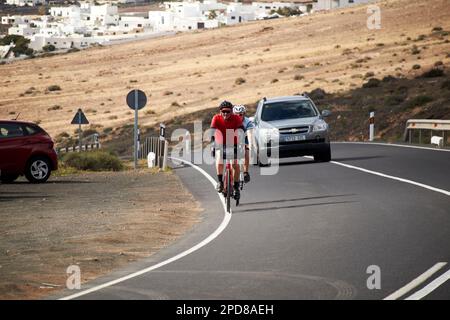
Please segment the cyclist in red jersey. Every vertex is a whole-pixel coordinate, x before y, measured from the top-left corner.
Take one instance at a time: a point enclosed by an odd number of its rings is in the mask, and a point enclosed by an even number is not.
[[[217,147],[215,152],[216,164],[216,169],[218,181],[216,189],[219,193],[223,191],[224,185],[223,181],[224,157],[223,158],[224,145],[232,140],[234,151],[233,175],[234,177],[234,197],[239,199],[239,181],[240,169],[236,159],[237,157],[237,153],[238,135],[236,134],[236,130],[241,129],[243,130],[242,118],[232,113],[233,106],[229,101],[224,101],[219,105],[220,113],[214,116],[211,123],[211,128],[215,130],[212,139]],[[228,135],[233,134],[233,139],[226,139],[228,130]]]

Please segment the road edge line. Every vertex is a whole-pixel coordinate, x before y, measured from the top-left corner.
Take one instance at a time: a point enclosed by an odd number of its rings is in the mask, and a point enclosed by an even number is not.
[[[352,169],[358,170],[367,173],[375,175],[394,180],[406,183],[420,187],[443,194],[447,196],[450,196],[450,191],[445,190],[441,189],[428,185],[413,181],[413,180],[406,179],[386,174],[380,172],[374,171],[351,165],[335,161],[330,161],[330,164],[331,163]]]
[[[354,144],[371,145],[390,146],[395,147],[399,147],[416,149],[429,150],[433,151],[450,152],[450,149],[441,149],[429,147],[425,147],[409,145],[405,145],[392,143],[387,143],[367,142],[353,142],[339,141],[330,142],[333,144]]]
[[[221,223],[215,231],[199,243],[189,249],[182,252],[172,257],[154,265],[120,278],[105,283],[59,299],[57,300],[71,300],[108,287],[136,277],[154,270],[184,257],[196,251],[209,243],[220,235],[225,230],[231,219],[231,213],[227,213],[226,206],[224,199],[218,194],[220,200],[224,209],[224,217]],[[188,161],[170,156],[169,158],[189,165],[198,171],[208,179],[215,188],[215,180],[204,170]]]

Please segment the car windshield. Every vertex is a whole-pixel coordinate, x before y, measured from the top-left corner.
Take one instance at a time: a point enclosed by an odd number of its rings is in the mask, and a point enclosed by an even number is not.
[[[272,121],[290,119],[302,118],[313,117],[317,116],[316,110],[312,105],[310,101],[306,100],[299,101],[289,101],[270,103],[264,105],[261,116],[261,120],[266,121]]]

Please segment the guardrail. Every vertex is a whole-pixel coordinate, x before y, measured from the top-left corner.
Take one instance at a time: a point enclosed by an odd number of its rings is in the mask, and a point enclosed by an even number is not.
[[[59,154],[63,152],[67,153],[70,152],[76,152],[79,150],[79,146],[77,145],[78,146],[66,147],[60,147],[56,148],[56,152]],[[100,143],[95,143],[93,144],[85,144],[81,146],[81,151],[85,151],[97,149],[100,149],[101,147]]]
[[[419,144],[425,143],[432,144],[432,137],[435,136],[441,137],[443,141],[443,146],[448,146],[449,142],[450,134],[449,135],[450,127],[450,120],[426,119],[408,119],[406,125],[404,136],[404,142],[414,143],[417,139]]]
[[[167,141],[162,139],[158,136],[153,136],[149,137],[146,137],[140,145],[139,150],[138,159],[147,159],[148,154],[152,151],[155,155],[155,166],[161,168],[165,167],[164,161],[165,157],[164,157],[167,150]]]

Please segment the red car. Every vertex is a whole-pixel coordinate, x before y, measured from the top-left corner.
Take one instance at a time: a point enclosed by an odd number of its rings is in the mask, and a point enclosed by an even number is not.
[[[41,128],[37,125],[32,123],[19,121],[0,120],[0,178],[2,183],[10,183],[17,179],[20,175],[24,175],[32,183],[41,183],[47,181],[50,176],[52,170],[57,170],[58,164],[57,155],[53,147],[54,143],[49,135]]]

